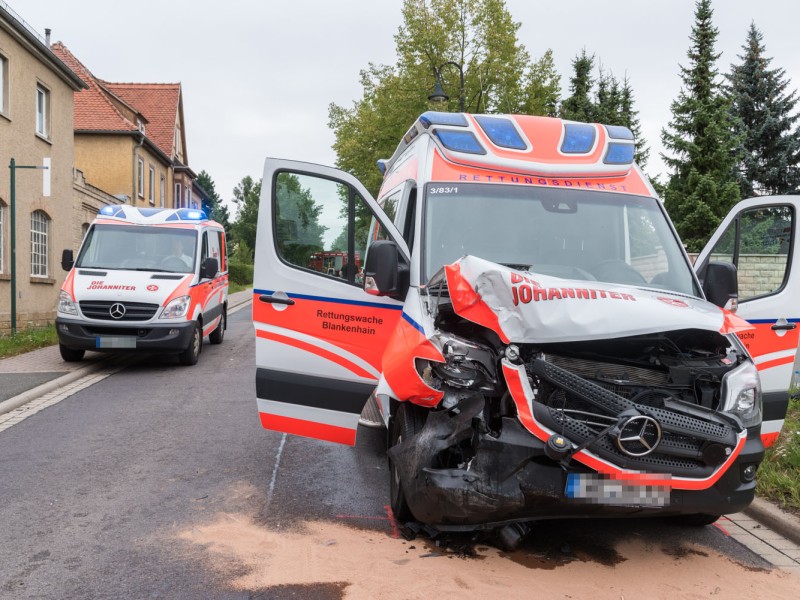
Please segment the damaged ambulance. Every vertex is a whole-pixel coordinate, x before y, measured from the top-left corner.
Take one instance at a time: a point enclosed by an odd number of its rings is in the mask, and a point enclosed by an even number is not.
[[[412,125],[389,160],[379,162],[384,179],[376,202],[358,180],[340,170],[301,162],[266,159],[257,237],[253,308],[256,341],[256,398],[262,425],[267,429],[353,445],[362,410],[387,427],[391,507],[400,523],[418,522],[442,531],[524,527],[526,521],[558,517],[617,516],[679,516],[686,522],[707,525],[723,514],[740,511],[752,501],[758,464],[782,427],[798,337],[787,299],[800,285],[791,269],[799,197],[763,197],[738,204],[693,266],[659,198],[633,159],[635,139],[627,128],[540,117],[427,112]],[[313,257],[328,251],[347,255],[340,270],[322,268]]]

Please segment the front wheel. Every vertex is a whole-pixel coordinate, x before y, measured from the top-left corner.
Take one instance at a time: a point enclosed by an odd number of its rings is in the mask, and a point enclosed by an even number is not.
[[[72,349],[67,347],[62,344],[59,344],[59,348],[60,354],[63,360],[67,362],[76,362],[81,361],[84,356],[85,351],[81,349]]]
[[[195,365],[198,361],[202,346],[202,342],[203,338],[202,329],[199,323],[195,322],[191,338],[188,347],[178,355],[180,364],[187,366]]]
[[[389,444],[390,448],[421,431],[427,417],[427,411],[408,402],[400,403],[392,422]],[[390,506],[396,521],[403,524],[412,521],[414,517],[408,505],[396,466],[390,457],[389,461],[390,481]]]
[[[222,344],[227,324],[227,317],[226,310],[224,309],[221,317],[217,327],[209,335],[209,340],[211,344]]]

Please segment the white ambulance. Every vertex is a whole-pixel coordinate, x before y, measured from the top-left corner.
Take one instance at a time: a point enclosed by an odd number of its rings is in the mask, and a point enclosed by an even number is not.
[[[353,445],[364,404],[377,408],[375,420],[388,427],[391,507],[399,522],[417,521],[444,531],[498,527],[507,541],[520,538],[524,522],[541,518],[603,516],[675,516],[701,525],[742,509],[753,499],[757,467],[782,426],[798,340],[796,302],[800,281],[797,231],[798,197],[759,198],[742,202],[732,211],[693,266],[657,194],[634,161],[634,137],[627,128],[518,115],[473,115],[429,112],[413,123],[390,160],[378,162],[385,176],[376,202],[358,180],[335,168],[268,158],[264,168],[256,253],[253,317],[256,334],[256,391],[260,420],[267,429]],[[341,272],[325,272],[311,257],[333,251],[349,256]]]
[[[136,351],[177,354],[182,365],[193,365],[198,361],[204,336],[208,335],[212,344],[222,343],[226,327],[228,284],[225,232],[221,225],[208,219],[203,211],[194,209],[156,209],[109,205],[102,208],[86,234],[75,260],[71,249],[63,250],[62,267],[69,272],[61,290],[57,307],[56,325],[61,355],[65,361],[80,361],[86,351]]]

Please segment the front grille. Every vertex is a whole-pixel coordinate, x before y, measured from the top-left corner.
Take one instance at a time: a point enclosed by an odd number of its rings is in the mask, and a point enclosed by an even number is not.
[[[151,319],[157,312],[159,305],[150,303],[125,302],[103,301],[81,301],[79,304],[82,312],[85,317],[93,319],[114,321],[118,322],[145,321]],[[114,318],[111,314],[111,307],[118,304],[123,305],[125,312],[121,318]]]

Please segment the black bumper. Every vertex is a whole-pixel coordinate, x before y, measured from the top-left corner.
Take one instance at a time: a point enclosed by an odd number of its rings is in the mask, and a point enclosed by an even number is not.
[[[81,320],[56,317],[56,328],[60,344],[75,350],[109,351],[113,352],[128,351],[138,351],[156,353],[175,353],[183,351],[189,345],[195,324],[191,321],[156,323],[117,323],[107,324],[95,322],[89,323]]]
[[[508,522],[557,518],[574,518],[667,516],[698,513],[718,515],[739,512],[749,505],[754,496],[755,481],[746,479],[741,471],[748,465],[761,463],[764,452],[757,427],[748,433],[747,442],[737,459],[711,487],[701,490],[669,489],[667,505],[656,507],[588,500],[577,500],[566,496],[568,473],[593,474],[592,470],[574,461],[565,468],[545,455],[545,444],[532,435],[514,418],[504,418],[500,436],[474,432],[468,410],[455,418],[444,411],[430,413],[423,431],[392,448],[389,455],[397,467],[409,507],[417,520],[442,530],[473,530],[494,527]],[[469,463],[459,468],[437,468],[437,458],[452,444],[470,444],[475,454]]]

